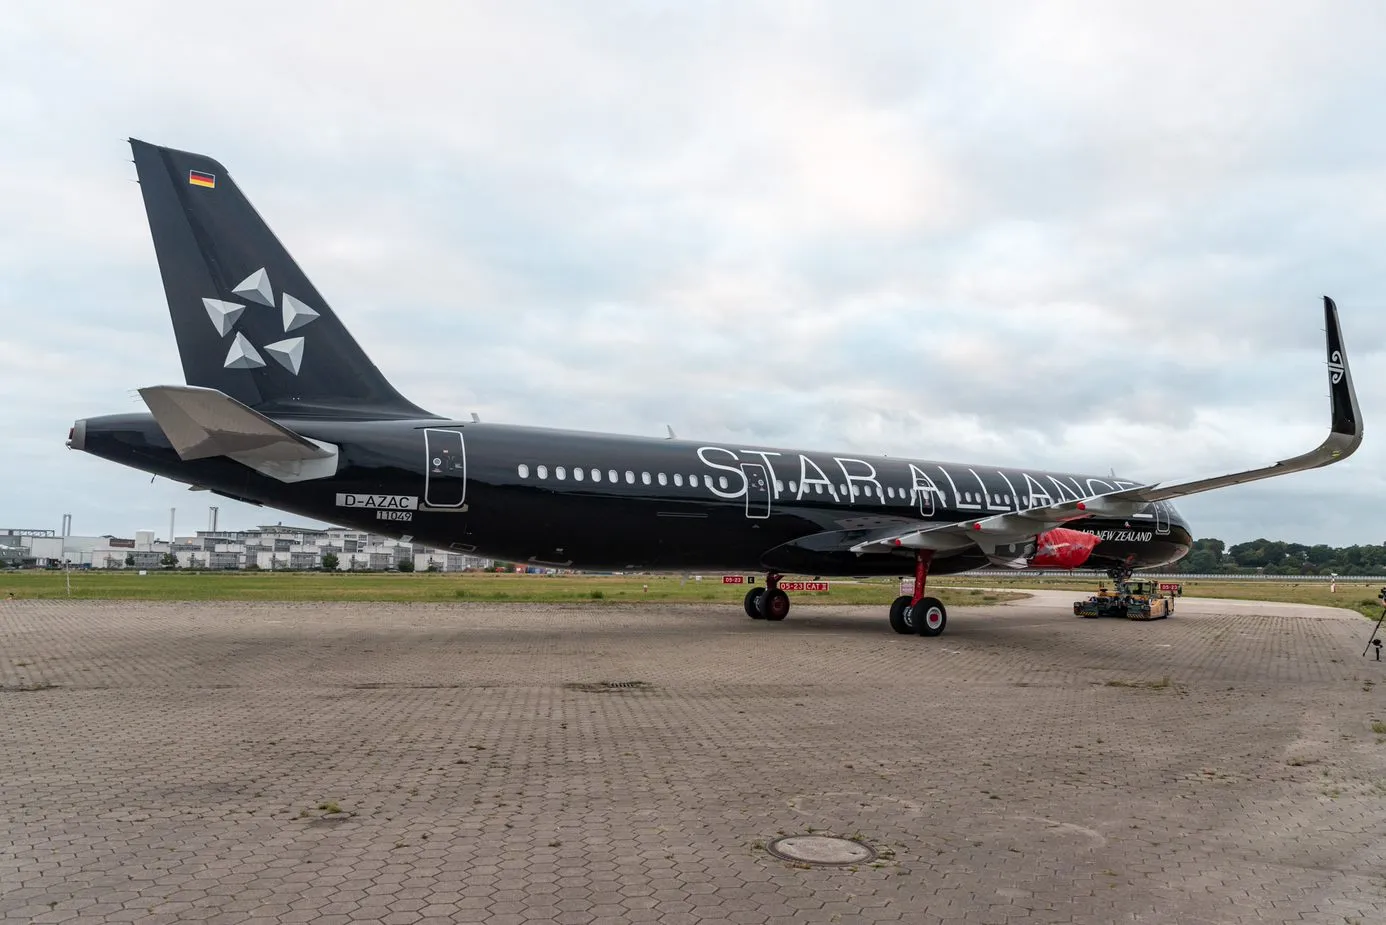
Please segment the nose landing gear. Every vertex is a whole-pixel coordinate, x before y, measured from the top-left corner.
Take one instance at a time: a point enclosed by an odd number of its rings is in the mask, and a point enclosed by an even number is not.
[[[946,609],[939,599],[924,595],[929,566],[934,552],[930,550],[917,550],[916,556],[914,595],[902,595],[892,603],[889,614],[890,624],[893,630],[900,634],[916,634],[928,637],[938,636],[945,630],[947,618]]]

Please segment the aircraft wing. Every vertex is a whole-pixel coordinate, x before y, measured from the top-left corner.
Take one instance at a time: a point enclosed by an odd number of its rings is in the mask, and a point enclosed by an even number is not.
[[[1128,516],[1142,512],[1149,503],[1171,500],[1210,490],[1330,465],[1350,456],[1363,441],[1363,426],[1334,301],[1325,295],[1324,300],[1327,364],[1330,384],[1330,434],[1316,449],[1260,468],[1180,482],[1154,483],[1040,507],[953,523],[931,525],[869,539],[852,547],[852,552],[880,552],[898,548],[928,549],[943,551],[977,544],[989,553],[999,546],[1017,543],[1073,521],[1093,516]]]
[[[180,458],[187,461],[224,455],[265,474],[284,481],[318,478],[336,472],[337,448],[300,435],[217,390],[191,386],[164,385],[142,388],[139,393]]]
[[[949,523],[931,525],[869,539],[852,547],[853,552],[883,552],[899,548],[932,550],[940,552],[977,545],[990,554],[996,547],[1019,543],[1065,524],[1095,516],[1129,516],[1142,512],[1148,505],[1147,501],[1127,499],[1123,495],[1151,487],[1142,485],[1142,489],[1125,489],[1018,511]]]
[[[1306,453],[1261,468],[1181,482],[1163,483],[1128,489],[1115,495],[1115,499],[1148,502],[1178,498],[1210,490],[1330,465],[1348,457],[1361,445],[1364,431],[1357,399],[1342,338],[1336,306],[1332,299],[1324,296],[1327,363],[1330,386],[1330,431],[1328,437],[1316,448]]]

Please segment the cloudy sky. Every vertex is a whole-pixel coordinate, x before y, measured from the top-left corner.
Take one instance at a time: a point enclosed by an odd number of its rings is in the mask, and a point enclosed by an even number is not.
[[[206,526],[208,497],[63,447],[73,418],[143,409],[134,388],[183,380],[126,137],[208,153],[223,162],[379,366],[408,398],[439,413],[508,422],[682,437],[1099,472],[1149,480],[1205,475],[1267,463],[1314,447],[1328,428],[1320,296],[1337,299],[1369,434],[1361,451],[1336,467],[1190,498],[1180,505],[1200,536],[1342,543],[1386,541],[1386,482],[1375,422],[1386,420],[1386,255],[1386,137],[1379,104],[1386,85],[1386,5],[1359,2],[821,3],[122,2],[7,3],[0,52],[0,406],[4,427],[0,527],[54,527],[70,511],[77,534],[167,532],[168,508],[177,507],[179,533]],[[220,499],[224,528],[292,519]]]

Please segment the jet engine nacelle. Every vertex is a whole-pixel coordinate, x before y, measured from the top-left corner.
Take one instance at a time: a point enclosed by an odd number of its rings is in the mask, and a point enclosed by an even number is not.
[[[1015,569],[1038,568],[1071,569],[1080,567],[1085,563],[1100,540],[1096,535],[1080,531],[1063,528],[1055,528],[1037,536],[1031,541],[996,548],[988,557],[993,564]]]
[[[1062,528],[1054,528],[1037,537],[1037,550],[1029,565],[1036,567],[1070,569],[1079,567],[1085,563],[1100,540],[1098,536],[1090,533]]]

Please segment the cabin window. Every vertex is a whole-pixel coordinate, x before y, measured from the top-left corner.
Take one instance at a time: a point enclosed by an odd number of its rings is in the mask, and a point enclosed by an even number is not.
[[[642,471],[641,476],[642,484],[646,485],[650,485],[652,481],[650,473],[646,471]]]
[[[784,485],[781,481],[777,480],[774,482],[775,492],[782,492],[784,488]]]
[[[585,472],[579,467],[575,467],[573,471],[573,476],[576,481],[582,481],[585,477]]]
[[[566,480],[566,469],[562,465],[555,468],[555,476],[557,480]]]
[[[718,481],[719,487],[724,490],[728,489],[728,479],[724,476],[719,476]]]
[[[683,479],[682,474],[676,472],[673,476],[674,485],[678,487],[682,487],[683,483]]]
[[[699,477],[695,474],[689,476],[689,487],[697,487],[699,484]],[[707,482],[707,485],[710,487],[712,483],[709,475]]]
[[[887,497],[891,499],[895,499],[895,491],[893,487],[887,487]]]
[[[824,493],[824,485],[821,483],[814,483],[815,493],[820,495]]]
[[[667,475],[661,471],[658,475],[658,485],[664,486],[668,484]]]
[[[599,469],[594,468],[590,470],[591,481],[595,482],[600,482],[602,477]]]
[[[791,492],[797,494],[797,483],[792,480],[788,483],[790,493]]]
[[[517,470],[519,477],[526,480],[529,476],[529,467],[525,464],[518,464]]]
[[[635,476],[634,472],[630,470],[626,470],[624,474],[625,476],[626,483],[631,485],[635,484]]]
[[[536,470],[536,474],[540,480],[547,479],[548,475],[548,471],[547,467],[543,465],[539,465]]]
[[[609,481],[613,483],[613,484],[618,482],[618,474],[616,470],[612,469],[607,472]]]

